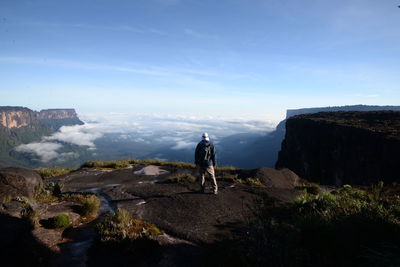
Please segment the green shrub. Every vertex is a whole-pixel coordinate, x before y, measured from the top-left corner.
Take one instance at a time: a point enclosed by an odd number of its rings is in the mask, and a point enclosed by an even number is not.
[[[100,236],[101,241],[115,241],[119,242],[125,239],[135,240],[136,239],[149,238],[153,238],[154,236],[161,235],[162,231],[154,225],[143,221],[138,219],[134,219],[127,211],[123,209],[119,209],[115,214],[111,214],[106,217],[101,223],[97,224],[97,228]]]
[[[317,195],[321,193],[321,189],[319,185],[315,183],[311,183],[306,189],[308,193],[312,194]]]
[[[90,194],[84,195],[79,194],[75,196],[75,199],[82,205],[80,211],[81,215],[88,218],[93,218],[97,216],[100,208],[100,199],[95,195]]]
[[[67,174],[73,171],[73,169],[57,167],[53,167],[55,168],[41,168],[34,170],[44,179],[48,179],[54,177],[60,176],[66,174]]]
[[[65,228],[69,226],[70,224],[70,219],[69,215],[65,214],[59,214],[61,215],[57,215],[49,219],[48,222],[50,228]]]

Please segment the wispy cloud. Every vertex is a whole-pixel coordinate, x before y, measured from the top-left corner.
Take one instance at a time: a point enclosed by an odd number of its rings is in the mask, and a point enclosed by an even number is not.
[[[377,98],[381,96],[378,94],[353,94],[355,95],[351,95],[355,97],[366,98]]]
[[[195,79],[191,76],[200,76],[219,77],[232,79],[245,78],[245,74],[219,72],[186,68],[152,66],[135,63],[131,63],[123,65],[113,65],[97,63],[93,63],[58,59],[45,58],[25,57],[0,56],[0,62],[8,63],[29,64],[33,64],[66,68],[90,70],[125,72],[153,76],[161,76],[166,77],[177,76],[188,79]]]
[[[214,143],[218,143],[218,139],[232,134],[243,133],[265,133],[273,129],[273,123],[266,121],[226,120],[219,118],[200,118],[192,116],[152,115],[117,113],[110,113],[101,116],[89,115],[82,117],[96,122],[86,123],[85,125],[65,126],[61,127],[59,131],[47,137],[43,137],[41,142],[36,142],[28,144],[24,144],[17,147],[16,151],[23,153],[30,153],[37,156],[39,160],[45,163],[52,161],[60,162],[70,158],[75,158],[80,156],[78,154],[67,150],[68,148],[67,144],[84,147],[89,151],[96,150],[96,140],[102,137],[111,137],[111,140],[118,142],[134,142],[152,146],[167,147],[172,150],[182,150],[193,149],[201,137],[202,132],[208,131]]]
[[[210,34],[202,33],[189,28],[185,28],[187,29],[184,29],[184,33],[187,35],[200,39],[207,39],[218,40],[219,38],[219,36]]]
[[[138,27],[130,25],[123,25],[119,24],[109,25],[100,25],[102,24],[97,25],[85,23],[57,23],[53,22],[33,21],[26,21],[19,23],[26,26],[46,27],[59,28],[73,28],[86,30],[113,31],[118,31],[131,33],[142,34],[153,34],[165,36],[169,34],[164,31],[155,28],[147,27],[142,26]]]
[[[27,64],[33,64],[53,66],[71,68],[77,69],[98,70],[112,71],[123,72],[128,72],[147,75],[160,76],[165,76],[169,73],[165,71],[157,71],[153,69],[149,68],[135,68],[123,66],[110,65],[104,64],[97,64],[85,62],[81,62],[64,60],[43,58],[41,59],[37,58],[25,57],[0,57],[0,62],[16,63]]]
[[[165,35],[169,35],[165,32],[157,29],[145,27],[135,27],[127,25],[119,25],[105,26],[101,25],[81,24],[64,24],[64,26],[66,26],[84,29],[103,30],[118,31],[122,31],[141,34],[150,34]]]

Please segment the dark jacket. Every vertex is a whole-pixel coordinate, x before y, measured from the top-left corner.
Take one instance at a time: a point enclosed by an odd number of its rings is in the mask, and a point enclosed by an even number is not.
[[[199,142],[196,148],[195,153],[195,164],[200,166],[202,167],[215,166],[216,164],[216,150],[214,146],[210,141],[202,140],[203,141]],[[210,146],[211,148],[211,156],[209,161],[205,161],[202,159],[201,158],[201,152],[204,148],[206,146]]]

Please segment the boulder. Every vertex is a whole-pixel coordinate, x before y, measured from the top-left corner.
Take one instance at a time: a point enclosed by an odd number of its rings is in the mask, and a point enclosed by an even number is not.
[[[264,167],[262,168],[256,169],[255,174],[255,178],[258,178],[266,187],[286,189],[293,189],[298,186],[303,184],[307,182],[299,178],[297,174],[288,169],[280,169],[280,170],[269,168]]]
[[[3,202],[19,196],[33,197],[34,195],[38,193],[42,190],[43,186],[43,181],[41,177],[34,171],[26,169],[13,167],[0,169],[0,202]]]

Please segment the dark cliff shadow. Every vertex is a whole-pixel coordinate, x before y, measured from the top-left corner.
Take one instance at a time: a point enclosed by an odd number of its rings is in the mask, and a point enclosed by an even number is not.
[[[49,260],[55,253],[53,252],[43,244],[38,241],[32,234],[32,225],[26,220],[4,214],[0,214],[0,264],[2,267],[9,266],[49,266]]]

